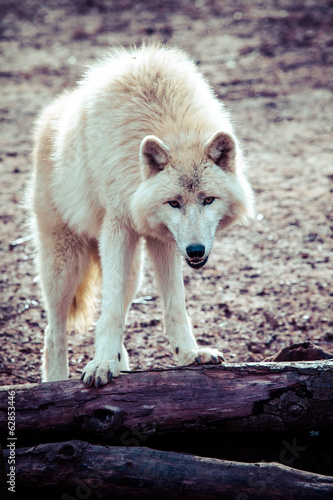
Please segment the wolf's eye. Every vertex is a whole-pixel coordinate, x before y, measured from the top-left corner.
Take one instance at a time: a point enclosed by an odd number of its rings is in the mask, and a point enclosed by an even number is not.
[[[212,204],[215,198],[213,197],[206,197],[203,202],[203,205],[207,205]]]
[[[178,201],[177,200],[173,200],[168,202],[171,207],[176,208],[180,208],[180,205]]]

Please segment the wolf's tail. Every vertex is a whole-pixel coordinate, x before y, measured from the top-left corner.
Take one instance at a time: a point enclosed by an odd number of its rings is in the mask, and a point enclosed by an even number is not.
[[[68,329],[74,329],[80,331],[85,330],[93,321],[96,308],[98,292],[101,281],[101,266],[97,246],[93,245],[89,250],[90,261],[87,269],[81,281],[78,286],[72,301],[69,312],[67,322]]]

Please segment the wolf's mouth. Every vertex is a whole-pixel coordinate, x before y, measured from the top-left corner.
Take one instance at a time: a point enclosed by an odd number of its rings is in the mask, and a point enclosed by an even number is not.
[[[206,264],[208,260],[208,256],[207,256],[203,259],[196,259],[188,260],[190,259],[185,259],[188,265],[193,268],[196,269],[198,269],[202,267]]]

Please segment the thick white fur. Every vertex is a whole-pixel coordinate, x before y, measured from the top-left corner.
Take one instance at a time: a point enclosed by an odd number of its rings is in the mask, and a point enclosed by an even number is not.
[[[96,353],[84,370],[83,381],[89,385],[102,385],[129,368],[127,352],[123,344],[123,336],[126,314],[139,285],[141,262],[142,236],[155,267],[164,307],[165,329],[181,365],[197,362],[220,362],[223,356],[216,350],[197,346],[186,311],[181,265],[187,246],[200,243],[205,246],[205,257],[209,254],[216,233],[231,223],[252,216],[252,191],[244,175],[243,157],[227,114],[196,67],[182,51],[155,44],[126,50],[122,49],[113,50],[103,61],[91,68],[75,90],[63,94],[44,110],[37,124],[35,159],[32,196],[39,270],[48,316],[42,369],[44,381],[67,379],[68,375],[66,332],[70,324],[85,324],[91,320],[96,285],[102,277],[102,312],[96,328]],[[214,197],[214,203],[203,205],[206,197]],[[169,206],[171,200],[178,200],[180,208]]]

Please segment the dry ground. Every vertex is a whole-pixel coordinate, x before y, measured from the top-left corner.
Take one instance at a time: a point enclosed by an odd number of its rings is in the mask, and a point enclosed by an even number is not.
[[[134,0],[29,0],[24,2],[0,0],[0,118],[1,126],[0,161],[1,223],[0,244],[0,335],[1,341],[0,384],[40,381],[40,362],[46,318],[34,265],[32,241],[14,245],[10,242],[30,235],[27,212],[22,205],[25,189],[31,170],[32,127],[39,110],[64,88],[72,86],[79,77],[86,62],[102,55],[111,44],[133,44],[156,35],[188,51],[194,58],[230,111],[250,164],[249,175],[256,194],[256,219],[247,227],[234,226],[218,241],[207,265],[197,272],[184,265],[187,305],[199,344],[220,347],[227,361],[258,361],[294,342],[311,341],[333,353],[332,281],[333,181],[332,150],[333,30],[333,2],[321,0],[235,0],[228,2],[213,0],[138,1]],[[139,296],[151,298],[134,304],[127,321],[126,342],[133,369],[173,365],[172,353],[162,328],[161,303],[150,266],[147,261],[145,277]],[[70,377],[79,377],[82,368],[93,355],[93,325],[88,332],[69,334]]]

